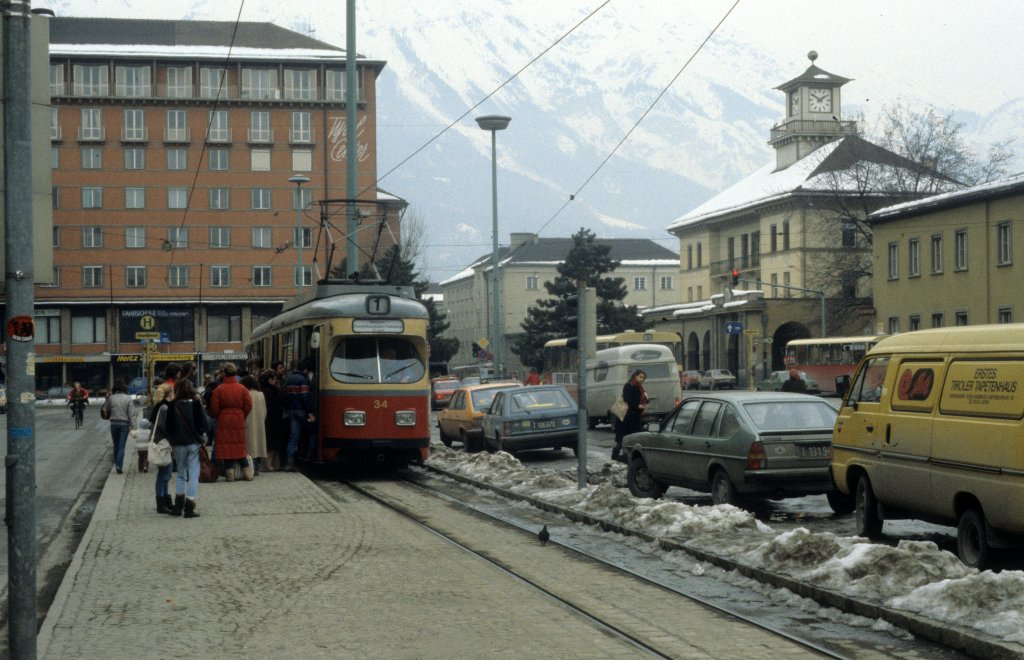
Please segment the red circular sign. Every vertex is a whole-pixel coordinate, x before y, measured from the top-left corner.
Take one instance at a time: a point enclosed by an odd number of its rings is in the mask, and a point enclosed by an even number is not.
[[[31,341],[34,336],[34,319],[30,316],[16,316],[9,320],[7,326],[7,337],[12,340],[17,341]]]

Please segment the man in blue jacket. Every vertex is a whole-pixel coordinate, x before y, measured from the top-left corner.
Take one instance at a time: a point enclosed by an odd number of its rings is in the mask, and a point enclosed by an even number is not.
[[[315,422],[315,417],[313,403],[313,395],[310,380],[311,363],[307,358],[298,362],[293,372],[284,380],[283,391],[290,427],[290,434],[287,449],[286,471],[295,471],[294,458],[299,446],[300,441],[307,424]],[[311,458],[316,458],[312,451],[310,451]]]

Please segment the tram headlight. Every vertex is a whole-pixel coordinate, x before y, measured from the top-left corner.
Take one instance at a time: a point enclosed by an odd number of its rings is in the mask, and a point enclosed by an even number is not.
[[[365,426],[366,422],[366,415],[364,411],[352,410],[344,412],[344,426]]]
[[[402,410],[395,413],[395,422],[397,426],[414,426],[416,422],[416,410]]]

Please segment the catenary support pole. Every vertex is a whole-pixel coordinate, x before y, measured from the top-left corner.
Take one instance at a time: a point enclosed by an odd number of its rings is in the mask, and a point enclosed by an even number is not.
[[[356,39],[355,0],[347,0],[346,7],[346,129],[345,134],[346,156],[346,196],[349,201],[346,216],[346,231],[347,239],[346,262],[347,276],[359,272],[358,247],[358,233],[357,210],[354,201],[358,193],[358,135],[357,124],[357,62]]]
[[[3,2],[3,66],[4,100],[3,115],[5,267],[8,411],[7,419],[6,492],[6,521],[8,528],[8,633],[11,658],[34,658],[36,654],[36,561],[37,549],[35,535],[35,389],[33,312],[34,302],[34,271],[32,195],[30,2]]]

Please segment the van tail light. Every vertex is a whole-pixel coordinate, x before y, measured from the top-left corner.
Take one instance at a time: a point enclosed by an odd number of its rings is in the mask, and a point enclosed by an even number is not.
[[[752,443],[748,451],[746,469],[751,470],[759,470],[767,468],[767,459],[763,444],[758,441]]]
[[[681,400],[682,399],[675,399],[675,406],[678,406],[680,404]]]

